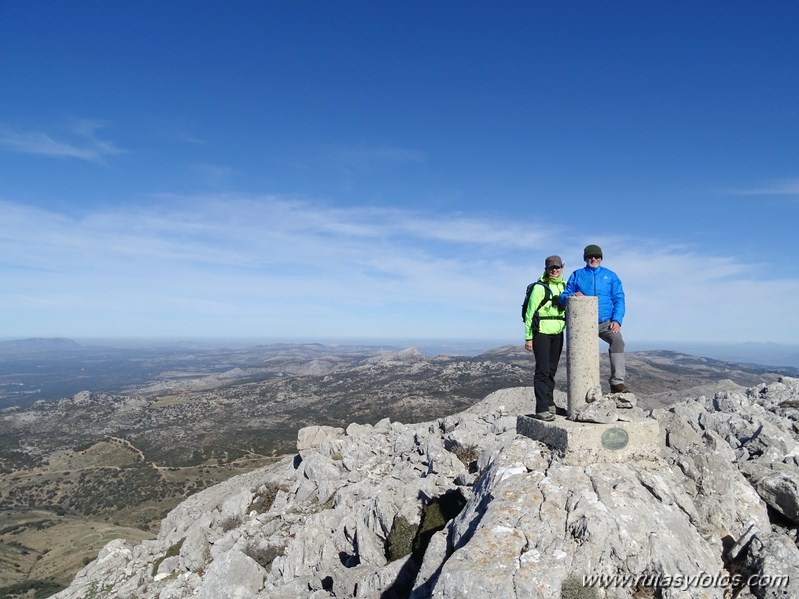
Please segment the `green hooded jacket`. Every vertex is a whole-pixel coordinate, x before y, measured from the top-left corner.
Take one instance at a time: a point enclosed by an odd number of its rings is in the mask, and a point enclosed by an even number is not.
[[[542,306],[538,312],[540,320],[538,332],[553,335],[563,332],[566,326],[565,309],[558,305],[553,305],[551,298]],[[533,317],[536,309],[545,296],[545,291],[542,285],[535,285],[532,289],[525,317],[525,339],[530,340],[534,338],[533,323]],[[549,287],[553,298],[560,295],[566,286],[563,277],[551,278],[545,283],[546,272],[538,280]]]

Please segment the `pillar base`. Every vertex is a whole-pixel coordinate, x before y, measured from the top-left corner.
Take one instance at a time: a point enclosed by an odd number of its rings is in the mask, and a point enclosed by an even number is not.
[[[661,441],[658,421],[652,418],[634,421],[618,421],[605,424],[577,422],[558,416],[553,422],[546,422],[527,416],[519,415],[517,419],[517,433],[542,442],[558,453],[564,463],[572,465],[582,465],[599,462],[650,462],[657,465],[662,460]]]

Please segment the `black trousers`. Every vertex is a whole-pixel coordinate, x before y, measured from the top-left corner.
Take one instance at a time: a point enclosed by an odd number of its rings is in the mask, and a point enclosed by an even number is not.
[[[536,401],[536,406],[535,410],[537,413],[544,412],[554,405],[555,377],[564,342],[564,333],[553,335],[539,333],[534,336],[533,346],[535,359],[534,389]]]

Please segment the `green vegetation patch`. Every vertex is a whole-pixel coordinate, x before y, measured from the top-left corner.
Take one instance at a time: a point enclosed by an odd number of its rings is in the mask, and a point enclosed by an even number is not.
[[[84,599],[103,599],[109,596],[110,593],[113,589],[113,585],[109,584],[101,584],[96,582],[92,582],[90,586]]]
[[[479,457],[479,448],[475,445],[457,445],[452,451],[459,460],[472,472],[476,471],[477,465],[477,461]]]
[[[414,541],[413,549],[414,557],[420,562],[433,535],[444,528],[449,521],[459,514],[467,502],[460,492],[453,489],[434,499],[423,509],[418,532]]]
[[[582,576],[577,574],[572,574],[562,581],[561,588],[561,599],[599,599],[600,596],[599,591],[596,587],[591,587],[587,586],[583,583]]]
[[[222,532],[228,532],[236,528],[240,525],[242,521],[240,517],[235,515],[231,515],[222,520],[220,524]]]
[[[186,404],[191,403],[186,397],[177,395],[167,395],[158,397],[156,401],[152,403],[149,407],[156,409],[178,405],[182,405]]]
[[[411,523],[404,516],[396,516],[393,522],[391,530],[386,540],[386,558],[391,562],[411,554],[413,547],[413,542],[419,529],[419,525]]]
[[[0,443],[0,474],[10,474],[16,471],[21,471],[33,468],[41,464],[41,457],[32,456],[24,452],[12,449],[7,449]]]
[[[34,520],[13,524],[0,529],[0,535],[11,534],[17,534],[25,531],[29,529],[42,530],[50,527],[56,524],[53,520],[45,519],[41,519],[37,520]]]
[[[258,494],[253,499],[247,511],[255,511],[258,513],[265,513],[271,508],[276,498],[278,491],[282,490],[279,485],[267,485],[259,490]]]
[[[66,588],[55,582],[47,580],[29,580],[0,588],[0,597],[7,599],[43,599],[51,596]]]
[[[257,545],[252,543],[245,548],[244,553],[254,560],[263,567],[268,570],[276,557],[284,555],[285,549],[285,545]]]
[[[433,535],[444,528],[448,522],[458,515],[465,505],[466,501],[459,491],[453,489],[430,501],[422,510],[419,524],[413,524],[402,516],[395,517],[391,530],[386,540],[385,551],[389,562],[396,560],[411,554],[416,562],[420,563]]]
[[[151,572],[153,577],[157,574],[158,568],[164,560],[170,557],[174,557],[180,555],[180,550],[185,540],[185,536],[168,548],[165,554],[156,560],[153,564]]]

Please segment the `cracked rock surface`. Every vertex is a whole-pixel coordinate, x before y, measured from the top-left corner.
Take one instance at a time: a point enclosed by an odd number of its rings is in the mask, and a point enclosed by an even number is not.
[[[133,545],[121,540],[111,541],[57,598],[102,597],[178,599],[184,597],[245,598],[403,597],[452,599],[465,597],[540,598],[580,597],[720,597],[799,597],[799,551],[797,547],[799,460],[799,379],[786,378],[746,389],[725,389],[643,413],[659,422],[664,457],[660,463],[566,465],[543,444],[515,434],[516,415],[529,411],[532,390],[523,387],[499,390],[464,412],[422,424],[404,424],[384,419],[373,426],[353,424],[345,428],[314,426],[299,431],[296,454],[274,465],[233,478],[188,498],[163,520],[158,538]],[[583,577],[601,577],[618,582],[602,589],[585,587]],[[745,584],[753,576],[781,584]],[[724,582],[706,584],[710,576]]]

